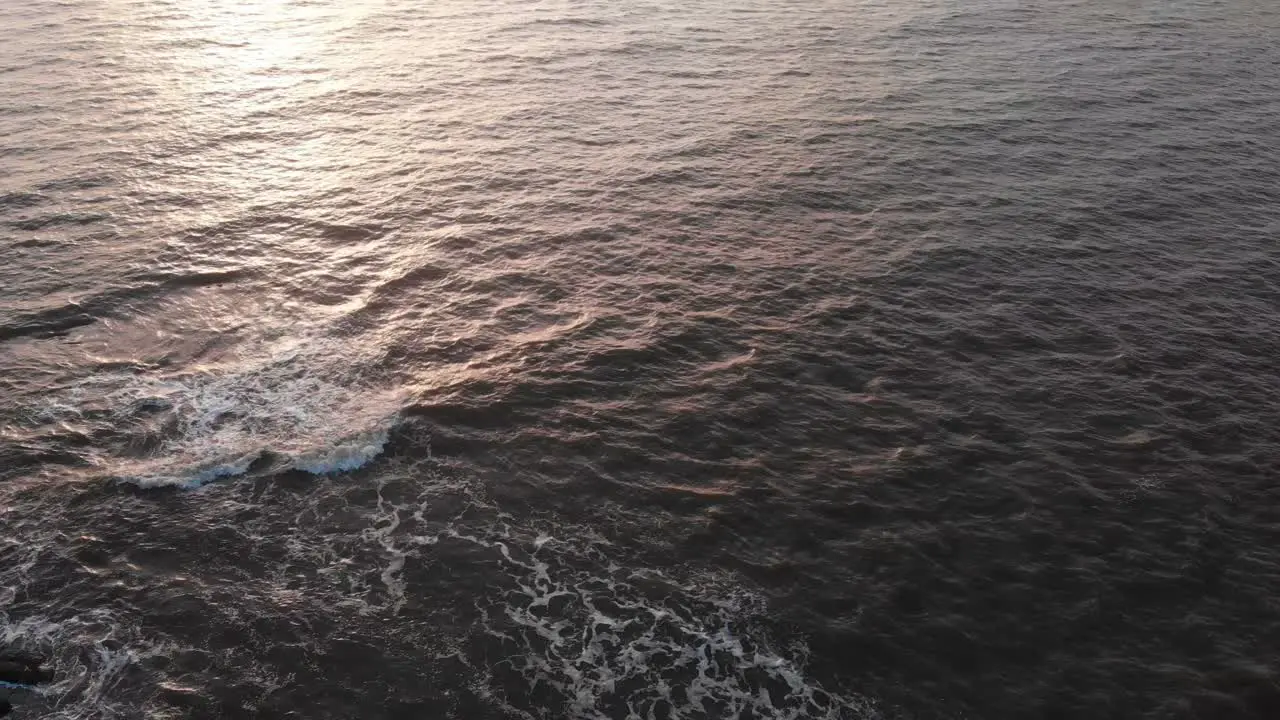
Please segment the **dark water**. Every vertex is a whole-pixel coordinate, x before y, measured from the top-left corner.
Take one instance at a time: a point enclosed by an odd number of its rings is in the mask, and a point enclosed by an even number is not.
[[[19,718],[1276,718],[1280,707],[1280,8],[1262,0],[706,2],[310,0],[4,0],[0,19],[0,644],[49,654],[59,681],[39,693],[13,689]]]

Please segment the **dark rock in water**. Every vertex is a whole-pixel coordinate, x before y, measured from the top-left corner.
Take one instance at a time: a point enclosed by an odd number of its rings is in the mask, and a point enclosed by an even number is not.
[[[53,677],[52,671],[40,668],[38,664],[30,664],[8,660],[0,660],[0,680],[16,684],[33,685],[51,681]]]
[[[38,667],[44,664],[47,659],[42,656],[31,652],[19,650],[6,649],[0,651],[0,662],[15,662],[30,667]]]
[[[20,685],[31,686],[52,681],[53,677],[53,671],[41,667],[45,659],[36,655],[19,651],[0,651],[0,681]],[[0,700],[0,717],[7,715],[12,711],[12,704],[7,700]]]

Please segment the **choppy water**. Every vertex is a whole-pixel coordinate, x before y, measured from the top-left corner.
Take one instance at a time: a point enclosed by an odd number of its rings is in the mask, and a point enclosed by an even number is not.
[[[1280,7],[1258,0],[705,2],[312,0],[5,0],[0,9],[0,644],[50,654],[59,682],[39,693],[16,691],[19,718],[1280,718],[1280,492],[1275,484],[1280,421]]]

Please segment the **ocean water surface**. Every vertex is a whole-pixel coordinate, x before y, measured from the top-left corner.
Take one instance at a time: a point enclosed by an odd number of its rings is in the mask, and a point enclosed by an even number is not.
[[[768,0],[438,0],[0,0],[0,646],[47,655],[57,679],[42,689],[6,688],[18,718],[912,719],[1139,718],[1230,720],[1280,716],[1280,5],[1256,0]]]

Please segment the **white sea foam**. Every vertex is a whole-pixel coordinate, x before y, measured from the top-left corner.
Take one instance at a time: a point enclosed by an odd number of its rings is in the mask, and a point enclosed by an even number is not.
[[[473,666],[477,684],[473,689],[516,717],[603,720],[610,717],[671,718],[753,717],[762,720],[867,720],[880,716],[872,703],[855,695],[827,689],[806,671],[807,650],[801,641],[777,643],[758,620],[767,615],[766,602],[731,576],[692,580],[622,562],[615,548],[585,527],[520,528],[510,517],[467,493],[464,514],[494,515],[493,521],[427,519],[433,498],[428,494],[394,503],[379,484],[377,506],[361,539],[379,551],[383,564],[379,579],[353,588],[360,612],[397,614],[414,593],[412,571],[417,564],[434,562],[442,543],[474,545],[507,579],[493,584],[494,593],[474,598],[485,619],[460,642],[500,645],[482,652],[501,661]],[[351,554],[331,552],[335,574],[370,578],[370,572],[343,565]]]
[[[124,438],[87,458],[107,475],[145,487],[173,486],[194,487],[217,479],[245,473],[259,459],[269,455],[274,470],[293,468],[316,474],[349,471],[362,466],[381,453],[403,405],[405,394],[353,374],[361,360],[339,341],[331,339],[290,340],[221,366],[163,376],[134,373],[111,373],[89,377],[48,400],[40,419],[90,432],[107,430]]]
[[[524,551],[514,550],[505,540],[451,532],[451,536],[498,550],[518,588],[488,615],[483,627],[491,636],[525,647],[525,655],[506,661],[523,676],[532,695],[542,686],[563,699],[564,708],[544,707],[536,717],[567,717],[576,720],[604,720],[624,710],[627,718],[669,718],[748,717],[773,720],[865,720],[879,716],[872,704],[860,698],[829,692],[804,672],[805,647],[798,643],[781,653],[750,621],[764,610],[764,599],[739,589],[695,587],[653,570],[624,568],[595,553],[584,566],[573,547],[542,534]],[[529,716],[528,712],[509,706],[511,711]]]

